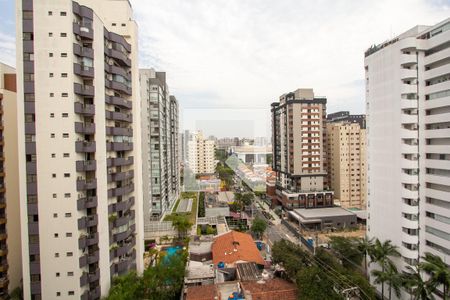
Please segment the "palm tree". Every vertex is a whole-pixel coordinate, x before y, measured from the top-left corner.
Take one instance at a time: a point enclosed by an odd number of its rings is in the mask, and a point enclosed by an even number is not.
[[[188,217],[179,215],[181,216],[175,216],[172,221],[173,226],[175,227],[178,232],[179,238],[183,238],[186,236],[187,232],[192,226],[193,225],[188,218]]]
[[[388,300],[392,299],[392,290],[394,290],[396,296],[400,298],[401,292],[401,287],[403,283],[403,277],[398,272],[394,265],[388,265],[385,271],[377,270],[372,270],[372,274],[375,278],[374,283],[382,285],[382,296],[384,300],[384,284],[387,283],[388,285]]]
[[[371,262],[376,262],[381,268],[381,272],[384,273],[386,272],[387,268],[395,268],[394,264],[390,257],[396,257],[401,256],[397,249],[397,246],[391,244],[391,240],[387,240],[382,243],[379,239],[376,239],[373,250],[371,254]],[[384,299],[384,282],[386,281],[381,280],[380,282],[382,289],[382,296]],[[374,271],[371,272],[374,276],[379,273]]]
[[[438,287],[436,286],[443,285],[443,299],[446,300],[448,295],[448,291],[450,284],[450,269],[439,256],[433,254],[428,252],[422,257],[423,261],[419,265],[421,269],[427,273],[430,277],[429,281],[431,286]]]
[[[358,240],[357,248],[360,252],[364,254],[364,258],[365,272],[367,278],[367,271],[368,267],[367,256],[371,257],[372,253],[374,249],[374,238],[369,239],[367,235],[363,238]]]
[[[406,288],[410,291],[412,296],[414,300],[434,300],[433,292],[434,288],[430,284],[430,283],[424,280],[421,274],[421,267],[419,266],[415,267],[407,266],[408,273],[403,274],[403,283]]]

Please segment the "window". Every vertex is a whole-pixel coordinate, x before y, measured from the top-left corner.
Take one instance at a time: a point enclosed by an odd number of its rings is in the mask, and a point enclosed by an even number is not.
[[[54,113],[50,113],[50,118],[54,118]]]
[[[55,152],[54,154],[53,152],[51,155],[52,158],[55,158],[56,156]]]
[[[116,26],[116,23],[112,23],[112,26]]]
[[[65,78],[69,75],[67,73],[61,73],[61,77]]]
[[[71,217],[71,213],[65,213],[65,217],[68,218],[66,217]]]
[[[59,234],[58,233],[54,233],[54,237],[57,238],[59,237]]]
[[[48,11],[48,16],[52,16],[52,14],[53,16],[52,11]]]
[[[63,133],[62,137],[63,135],[63,138],[69,138],[69,134],[67,133]]]
[[[67,252],[66,255],[68,257],[72,257],[73,256],[73,252]]]
[[[52,31],[51,33],[50,31],[48,34],[49,37],[52,37],[53,35]]]
[[[56,292],[56,296],[58,297],[61,296],[61,292]]]
[[[67,272],[67,276],[74,276],[74,272]]]
[[[33,18],[33,12],[31,11],[23,11],[23,19],[30,20],[34,19]]]
[[[54,93],[50,93],[49,95],[50,97],[54,97]]]
[[[67,57],[67,53],[61,53],[61,57]]]
[[[121,26],[124,27],[127,25],[124,23],[122,23]]]
[[[59,257],[59,253],[55,253],[54,257],[55,255],[55,258],[57,258]]]
[[[56,178],[56,174],[54,172],[52,175],[52,178]]]
[[[50,52],[49,55],[49,57],[53,57],[53,53]]]
[[[69,193],[65,193],[64,196],[66,198],[70,198],[71,194]]]
[[[65,118],[69,117],[68,116],[68,113],[62,113],[62,117]]]
[[[68,97],[68,93],[62,93],[61,96],[64,97]]]
[[[74,291],[69,291],[68,294],[69,296],[74,295]]]
[[[54,213],[53,216],[55,218],[57,218],[58,214],[56,213]]]
[[[61,11],[60,14],[60,16],[65,16],[68,14],[64,11]]]
[[[55,193],[53,194],[52,195],[53,198],[57,198],[57,194]]]
[[[53,73],[49,73],[49,77],[51,78],[55,76],[54,75]]]
[[[70,177],[70,173],[64,173],[64,177],[66,178]]]
[[[56,274],[56,277],[60,277],[60,273],[58,271]]]
[[[27,41],[34,40],[34,36],[33,33],[23,33],[23,40]]]
[[[67,33],[60,33],[60,37],[67,37]]]
[[[53,133],[51,133],[51,138],[55,138],[55,134]]]
[[[66,237],[72,237],[72,233],[71,232],[67,232],[66,235]]]
[[[63,157],[68,158],[66,157],[70,157],[69,153],[65,153],[64,152]]]

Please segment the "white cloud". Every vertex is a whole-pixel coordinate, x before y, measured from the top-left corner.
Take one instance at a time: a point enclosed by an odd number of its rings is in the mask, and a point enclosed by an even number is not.
[[[14,66],[15,66],[16,62],[15,59],[16,55],[15,50],[15,37],[12,35],[4,33],[0,28],[0,61],[9,65]]]
[[[294,90],[298,87],[312,87],[318,95],[328,96],[329,110],[350,109],[356,113],[364,111],[363,52],[372,44],[381,42],[418,24],[432,25],[448,17],[449,6],[442,1],[429,2],[420,0],[345,1],[249,0],[186,1],[182,0],[165,1],[149,0],[137,0],[132,2],[140,30],[141,66],[152,66],[168,72],[168,78],[171,89],[184,107],[269,107],[269,103],[276,101],[282,93]],[[212,95],[206,100],[205,95]]]

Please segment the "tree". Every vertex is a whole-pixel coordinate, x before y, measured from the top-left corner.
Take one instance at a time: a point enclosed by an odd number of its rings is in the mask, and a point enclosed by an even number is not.
[[[11,300],[23,300],[23,292],[22,287],[18,287],[16,288],[11,292],[10,297]]]
[[[374,282],[377,284],[381,284],[384,285],[384,283],[388,283],[388,299],[390,300],[392,297],[392,290],[394,290],[395,295],[400,298],[401,293],[401,289],[400,289],[403,284],[403,278],[401,274],[399,274],[395,266],[393,265],[388,265],[385,271],[384,272],[379,270],[373,270],[372,274],[375,278]],[[383,293],[383,297],[384,299],[384,295]]]
[[[287,273],[290,278],[296,278],[296,275],[299,270],[306,267],[310,265],[310,254],[306,252],[303,248],[287,240],[283,239],[274,243],[272,247],[272,259],[274,263],[278,263],[282,264]]]
[[[391,244],[391,240],[387,240],[382,243],[379,239],[376,239],[372,253],[372,262],[376,262],[381,268],[381,273],[385,273],[388,267],[396,268],[390,257],[396,257],[401,256],[397,249],[397,246]],[[380,281],[382,289],[382,296],[384,299],[384,285],[385,281],[381,280]],[[377,270],[373,270],[372,273],[375,277],[377,273],[378,274]]]
[[[316,266],[312,266],[312,267],[301,269],[298,273],[296,280],[297,285],[299,288],[299,299],[343,299],[333,288],[333,284],[330,280],[321,269]]]
[[[260,239],[267,228],[267,224],[264,220],[259,218],[255,218],[253,221],[251,228],[251,231]]]
[[[409,290],[412,295],[414,300],[432,300],[436,298],[433,295],[434,288],[430,284],[430,283],[424,280],[421,274],[421,269],[420,265],[416,267],[406,266],[408,272],[403,275],[404,286]]]
[[[365,237],[358,240],[357,248],[364,256],[365,275],[367,276],[368,265],[367,258],[368,256],[371,257],[374,249],[374,238],[370,239],[366,236]]]
[[[342,264],[345,268],[350,269],[360,268],[363,258],[364,254],[358,248],[358,240],[355,238],[348,238],[340,236],[331,236],[330,239],[331,248],[338,253],[342,260]]]
[[[450,269],[439,256],[433,254],[428,252],[422,257],[424,261],[419,264],[420,268],[430,276],[429,282],[430,286],[435,288],[440,285],[444,286],[443,287],[443,299],[446,300],[448,297],[448,292],[450,284]]]
[[[125,275],[114,278],[112,287],[109,292],[108,300],[124,300],[143,299],[143,292],[142,281],[135,271],[131,271]]]
[[[187,216],[181,215],[174,215],[172,218],[172,223],[173,225],[176,229],[178,233],[179,238],[184,238],[187,234],[188,230],[191,229],[191,228],[193,224],[192,223]]]
[[[242,194],[241,199],[242,203],[247,206],[251,204],[255,197],[253,193],[249,192],[251,193],[246,193]]]

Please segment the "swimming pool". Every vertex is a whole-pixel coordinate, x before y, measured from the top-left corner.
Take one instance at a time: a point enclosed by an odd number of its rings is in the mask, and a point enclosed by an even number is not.
[[[166,253],[163,259],[164,262],[168,262],[172,256],[174,256],[178,251],[182,249],[182,247],[180,246],[171,246],[173,247],[169,247],[161,251]]]

